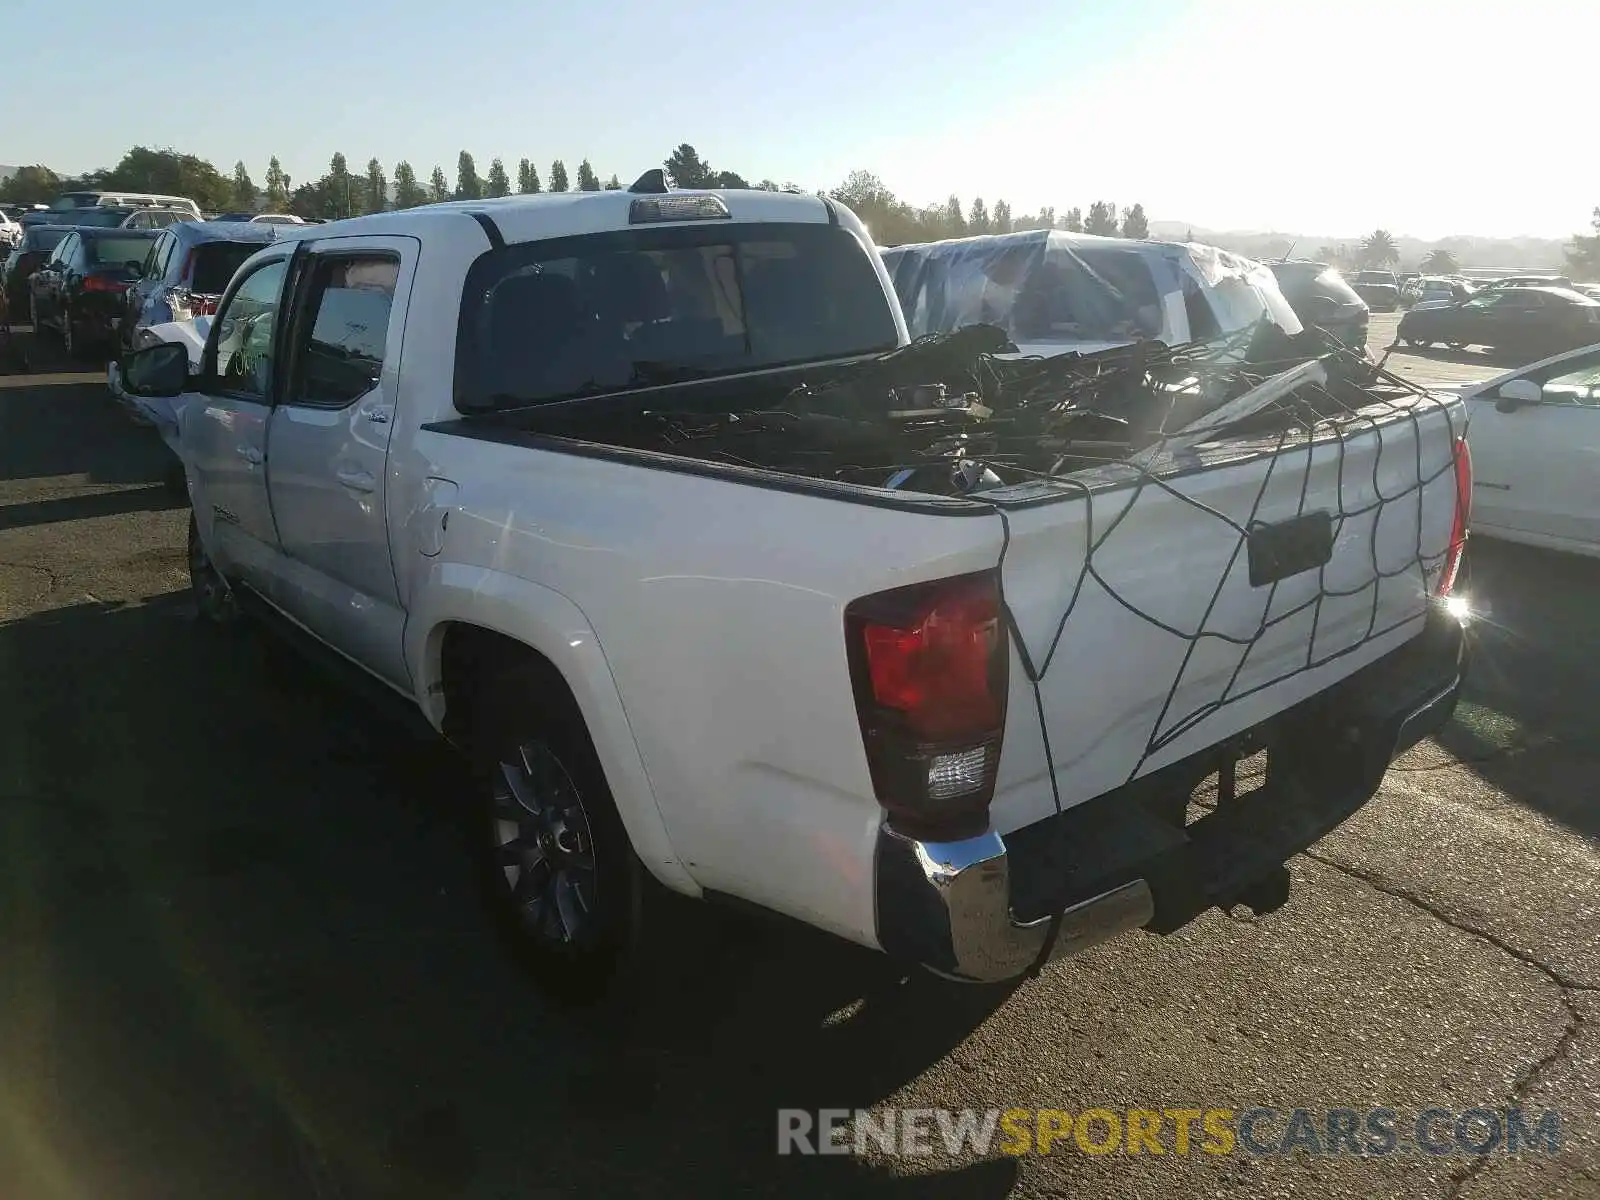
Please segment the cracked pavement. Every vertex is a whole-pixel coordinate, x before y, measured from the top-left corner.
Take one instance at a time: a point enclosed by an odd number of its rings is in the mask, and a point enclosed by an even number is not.
[[[1010,990],[959,988],[895,972],[877,957],[814,934],[681,905],[668,962],[635,1011],[585,1018],[547,1010],[482,931],[454,819],[462,781],[448,756],[397,731],[271,647],[198,628],[183,595],[185,514],[160,489],[163,450],[80,376],[47,375],[0,385],[0,750],[5,792],[0,798],[0,1197],[36,1198],[694,1196],[727,1194],[940,1197],[1596,1197],[1600,1190],[1600,762],[1594,716],[1600,698],[1600,564],[1474,542],[1466,587],[1489,614],[1474,626],[1475,663],[1467,700],[1448,728],[1407,755],[1369,806],[1290,865],[1295,887],[1287,906],[1266,916],[1213,911],[1171,937],[1126,936]],[[1564,1114],[1560,1156],[1136,1156],[776,1158],[777,1107],[1289,1107],[1496,1108],[1515,1103]]]

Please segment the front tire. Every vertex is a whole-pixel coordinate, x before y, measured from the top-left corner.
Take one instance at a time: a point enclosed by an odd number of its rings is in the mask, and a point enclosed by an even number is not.
[[[472,830],[481,874],[495,923],[512,954],[551,999],[564,1004],[586,1005],[624,991],[641,963],[646,915],[659,903],[659,887],[634,852],[580,713],[553,671],[525,665],[484,686],[472,700],[472,759],[478,786]]]
[[[188,559],[191,593],[201,620],[218,628],[233,629],[238,627],[243,616],[231,586],[210,558],[200,537],[196,519],[191,511],[188,536]]]

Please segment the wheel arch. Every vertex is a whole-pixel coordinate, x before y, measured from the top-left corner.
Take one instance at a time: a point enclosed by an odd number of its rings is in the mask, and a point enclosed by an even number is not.
[[[528,580],[485,569],[444,562],[433,567],[415,595],[406,634],[406,655],[421,709],[431,724],[448,737],[459,732],[451,728],[452,713],[464,714],[463,702],[475,680],[519,661],[547,671],[582,718],[635,851],[658,881],[675,891],[696,896],[701,890],[674,849],[612,673],[595,633],[578,607],[564,595]]]

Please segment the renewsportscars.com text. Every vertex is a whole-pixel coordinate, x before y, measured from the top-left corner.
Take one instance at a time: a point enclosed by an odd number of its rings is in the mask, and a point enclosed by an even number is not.
[[[1562,1121],[1560,1112],[1494,1108],[1399,1110],[1391,1108],[1175,1108],[997,1109],[778,1110],[777,1149],[780,1155],[805,1154],[922,1156],[935,1153],[1015,1156],[1053,1153],[1183,1155],[1194,1154],[1276,1156],[1302,1152],[1322,1156],[1557,1154],[1561,1149]]]

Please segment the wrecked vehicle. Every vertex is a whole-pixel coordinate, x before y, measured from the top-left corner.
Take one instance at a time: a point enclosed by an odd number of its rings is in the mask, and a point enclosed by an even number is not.
[[[1167,243],[1076,234],[1058,230],[1029,231],[898,246],[881,251],[912,336],[949,332],[978,323],[1001,327],[1024,355],[1087,352],[1153,339],[1173,346],[1248,329],[1265,317],[1291,334],[1302,327],[1269,268],[1252,260],[1198,243]]]
[[[1136,926],[1170,932],[1213,904],[1281,904],[1285,860],[1366,802],[1395,755],[1447,719],[1461,679],[1462,631],[1450,605],[1471,485],[1461,404],[1386,376],[1361,384],[1317,337],[1264,324],[1216,340],[1027,358],[992,325],[910,341],[884,265],[855,215],[828,199],[787,193],[669,191],[656,171],[625,190],[444,203],[297,230],[247,261],[222,298],[195,376],[177,343],[130,353],[121,374],[131,395],[183,397],[177,423],[193,506],[189,561],[196,605],[212,623],[252,617],[419,712],[476,766],[473,806],[483,877],[521,957],[555,995],[594,997],[657,938],[660,889],[770,909],[958,980],[1007,980]],[[1265,773],[1235,766],[1264,752]]]

